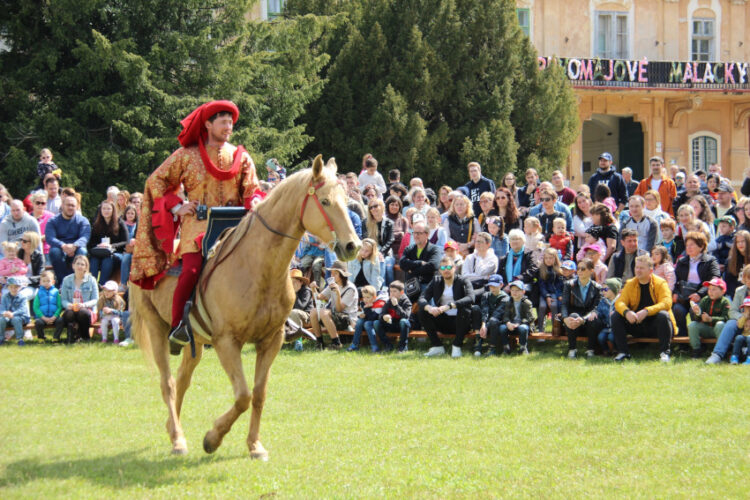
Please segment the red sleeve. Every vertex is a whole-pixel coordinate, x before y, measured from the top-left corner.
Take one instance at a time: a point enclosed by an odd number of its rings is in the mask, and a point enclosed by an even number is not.
[[[176,237],[179,226],[179,222],[170,211],[173,207],[182,202],[182,199],[174,193],[169,193],[163,197],[154,199],[152,210],[152,226],[154,234],[159,241],[163,251],[169,255],[174,254],[174,240]]]

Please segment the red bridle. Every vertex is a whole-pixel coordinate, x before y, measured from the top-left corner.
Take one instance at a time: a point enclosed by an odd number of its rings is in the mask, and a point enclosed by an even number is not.
[[[312,179],[311,181],[305,197],[301,205],[300,222],[302,222],[304,215],[308,199],[312,198],[315,202],[321,213],[333,237],[333,241],[329,244],[327,246],[335,245],[337,238],[333,225],[328,215],[325,211],[317,195],[317,190],[325,185],[325,179],[316,185],[313,185]]]

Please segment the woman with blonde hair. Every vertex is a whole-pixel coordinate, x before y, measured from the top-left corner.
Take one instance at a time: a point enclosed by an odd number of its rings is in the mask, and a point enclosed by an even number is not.
[[[60,294],[63,310],[62,317],[68,333],[68,343],[73,343],[77,338],[86,341],[90,340],[90,325],[96,319],[95,310],[99,295],[98,286],[96,280],[89,271],[89,262],[87,257],[83,255],[77,255],[72,262],[73,273],[65,277],[60,288]]]
[[[427,225],[429,233],[428,241],[438,247],[442,256],[444,245],[448,240],[447,235],[441,221],[441,215],[438,209],[432,206],[427,212]]]
[[[472,204],[467,196],[462,194],[455,197],[444,223],[444,227],[448,238],[455,241],[459,244],[459,253],[464,257],[470,254],[473,249],[476,237],[479,232],[479,225],[474,217]]]
[[[450,197],[450,193],[453,191],[452,188],[446,185],[444,185],[439,188],[437,195],[437,201],[436,205],[438,210],[441,215],[449,210],[452,200]]]
[[[368,285],[373,286],[376,290],[380,290],[383,285],[384,279],[381,268],[380,255],[377,244],[372,238],[366,238],[362,241],[362,245],[357,257],[348,264],[348,270],[355,286],[359,289]]]

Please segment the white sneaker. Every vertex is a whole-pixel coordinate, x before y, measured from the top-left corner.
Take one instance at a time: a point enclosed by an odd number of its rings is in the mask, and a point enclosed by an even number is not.
[[[568,359],[576,359],[577,355],[577,350],[575,349],[570,349],[567,355]]]
[[[26,329],[25,331],[24,329],[24,334],[23,339],[26,341],[34,340],[33,339],[32,333],[30,329]]]
[[[445,349],[442,345],[438,347],[431,347],[428,351],[424,356],[427,357],[433,357],[443,355],[445,354]]]
[[[706,361],[705,363],[708,364],[716,364],[720,363],[722,358],[717,354],[716,353],[712,353]]]
[[[462,351],[461,347],[453,346],[452,345],[452,350],[451,357],[454,358],[458,358],[462,356]]]
[[[593,358],[595,355],[595,351],[593,350],[587,350],[585,353],[586,357],[589,358]]]
[[[666,363],[670,362],[670,356],[668,353],[664,352],[661,352],[659,358],[660,356],[660,361]]]
[[[482,355],[481,351],[477,350],[473,352],[475,357],[480,357]]]

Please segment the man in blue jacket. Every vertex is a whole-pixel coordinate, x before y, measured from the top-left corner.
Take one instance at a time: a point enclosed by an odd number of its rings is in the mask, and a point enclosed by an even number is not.
[[[62,203],[61,212],[48,221],[45,229],[46,241],[50,246],[49,256],[55,273],[57,282],[61,283],[65,276],[72,273],[72,260],[77,255],[87,255],[87,246],[91,232],[91,227],[88,219],[76,213],[78,206],[77,199],[72,196],[67,196]]]
[[[468,196],[473,205],[473,211],[475,215],[481,213],[481,209],[479,204],[479,200],[482,193],[487,192],[491,192],[494,196],[495,190],[495,185],[493,181],[481,175],[481,167],[479,163],[475,162],[470,162],[467,166],[468,172],[471,180],[463,186],[468,189]]]
[[[593,198],[596,186],[600,184],[605,184],[609,187],[611,194],[618,206],[618,211],[622,211],[627,201],[625,183],[621,175],[617,172],[613,166],[612,154],[605,152],[599,156],[599,168],[595,174],[590,178],[588,183],[592,198]]]

